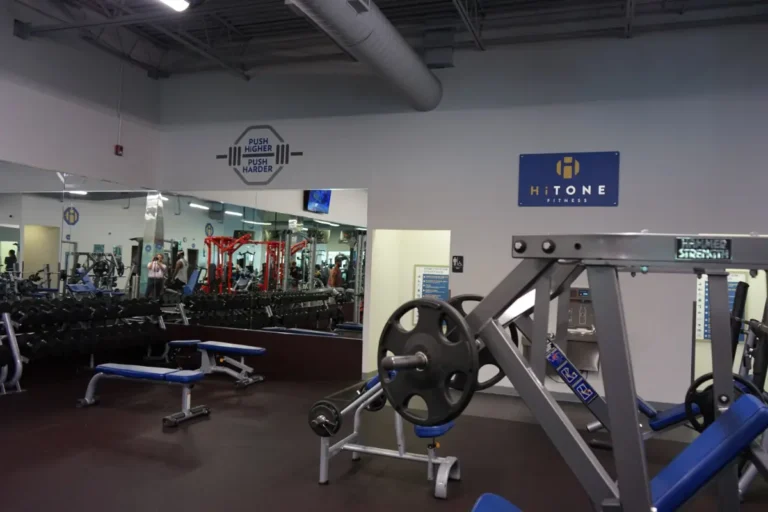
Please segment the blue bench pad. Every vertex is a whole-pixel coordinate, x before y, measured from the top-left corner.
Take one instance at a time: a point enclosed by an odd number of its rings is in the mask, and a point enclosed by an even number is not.
[[[227,354],[250,355],[260,355],[266,352],[266,349],[260,347],[256,347],[244,345],[213,341],[206,341],[198,344],[198,348],[201,350],[207,350],[216,353]]]
[[[205,375],[202,371],[196,370],[180,370],[165,375],[165,380],[169,382],[184,383],[189,383],[196,382],[202,380]]]
[[[659,431],[671,426],[687,421],[687,418],[685,410],[685,404],[679,404],[659,412],[653,417],[649,423],[650,428],[655,431]],[[699,409],[697,405],[693,403],[693,411],[697,414],[699,414]]]
[[[168,343],[169,346],[174,347],[186,347],[197,346],[200,342],[201,344],[201,340],[173,340]]]
[[[455,422],[451,421],[445,424],[434,426],[424,426],[414,425],[414,431],[417,437],[422,438],[432,438],[439,437],[445,434],[453,428]]]
[[[489,493],[485,493],[479,498],[473,507],[472,512],[522,512],[519,508],[513,505],[503,498],[497,495]]]
[[[200,381],[205,375],[202,371],[188,370],[180,370],[173,368],[161,368],[135,365],[107,363],[96,366],[95,370],[104,374],[120,376],[133,379],[152,380],[184,383]]]
[[[658,413],[658,411],[649,404],[639,397],[637,397],[637,402],[638,410],[648,418],[655,418]]]
[[[358,331],[362,332],[363,328],[362,324],[350,323],[337,324],[336,329],[342,330],[357,331]]]
[[[768,407],[753,396],[746,395],[741,397],[722,415],[690,444],[667,466],[651,481],[651,492],[654,505],[659,512],[666,512],[676,510],[690,498],[726,465],[737,457],[756,438],[768,428]]]

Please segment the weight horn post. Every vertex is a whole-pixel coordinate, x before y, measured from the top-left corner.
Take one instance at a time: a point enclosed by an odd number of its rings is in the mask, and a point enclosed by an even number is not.
[[[425,369],[428,363],[427,357],[423,352],[419,352],[413,355],[397,356],[389,356],[382,359],[381,364],[382,368],[388,371],[395,370]]]

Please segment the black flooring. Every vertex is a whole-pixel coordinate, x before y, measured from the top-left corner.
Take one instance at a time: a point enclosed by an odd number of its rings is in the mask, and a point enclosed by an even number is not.
[[[179,388],[104,380],[100,388],[101,404],[87,409],[75,409],[74,401],[84,393],[87,378],[46,387],[39,385],[22,394],[0,397],[0,508],[9,511],[71,510],[76,511],[206,511],[217,510],[296,511],[470,511],[475,499],[484,492],[500,493],[527,512],[561,510],[572,512],[591,510],[586,494],[537,424],[464,416],[441,442],[441,454],[460,457],[463,481],[450,484],[448,501],[434,500],[424,465],[395,459],[366,457],[353,463],[345,452],[331,461],[330,486],[317,485],[319,441],[306,425],[310,404],[342,387],[343,383],[294,384],[281,382],[266,382],[238,391],[227,381],[210,379],[194,390],[192,403],[210,405],[212,417],[163,432],[160,417],[180,409]],[[393,411],[389,408],[364,416],[365,442],[394,449]],[[649,471],[656,473],[685,445],[669,441],[650,441],[648,448]],[[768,486],[761,480],[754,485],[744,511],[768,510]],[[716,510],[712,489],[705,489],[685,510]],[[407,429],[409,450],[423,452],[426,443]],[[598,457],[611,468],[611,454],[598,451]]]

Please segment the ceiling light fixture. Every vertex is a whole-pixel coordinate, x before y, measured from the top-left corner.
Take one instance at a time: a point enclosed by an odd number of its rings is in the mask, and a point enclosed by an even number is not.
[[[189,8],[190,4],[185,0],[159,0],[164,4],[168,6],[174,10],[178,12],[182,12]]]
[[[243,215],[243,213],[231,211],[225,211],[224,213],[227,215],[242,217]]]
[[[319,220],[315,220],[315,222],[326,225],[334,227],[338,227],[341,225],[333,223],[325,221]]]
[[[249,220],[243,220],[242,222],[244,223],[256,225],[269,226],[272,224],[268,222],[251,221]]]
[[[192,209],[193,208],[204,210],[209,210],[211,209],[207,206],[202,205],[195,203],[189,203],[189,205]]]
[[[363,227],[357,227],[354,229],[361,231],[367,231],[367,228]]]
[[[86,191],[78,190],[75,190],[71,191],[67,191],[71,194],[75,195],[79,195],[84,196],[88,194],[88,192]]]

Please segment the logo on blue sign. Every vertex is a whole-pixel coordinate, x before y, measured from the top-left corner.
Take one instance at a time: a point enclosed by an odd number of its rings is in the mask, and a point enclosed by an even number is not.
[[[156,250],[161,251],[163,249],[163,245],[161,244],[156,244]]]
[[[79,214],[78,210],[74,207],[70,206],[65,209],[63,213],[63,219],[67,225],[73,226],[78,223],[79,219]]]
[[[151,244],[147,244],[145,247],[145,251],[147,252],[151,252],[152,248]]]
[[[207,223],[205,226],[205,232],[206,236],[213,236],[214,232],[214,228],[212,224],[211,223]]]
[[[518,200],[519,206],[617,206],[619,194],[619,152],[592,152],[586,153],[526,154],[520,155]]]
[[[66,240],[69,241],[71,240],[71,235],[69,234],[68,233],[65,237]]]

